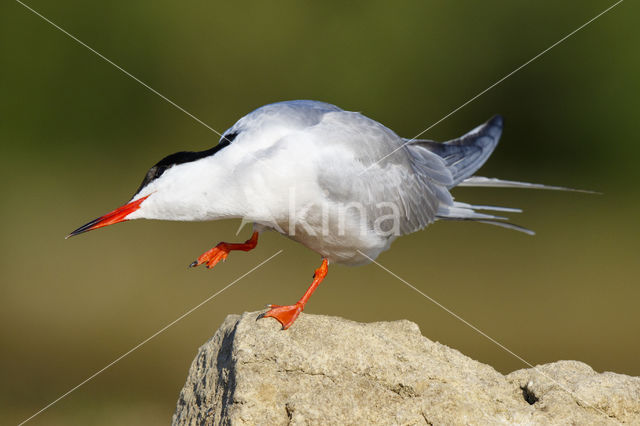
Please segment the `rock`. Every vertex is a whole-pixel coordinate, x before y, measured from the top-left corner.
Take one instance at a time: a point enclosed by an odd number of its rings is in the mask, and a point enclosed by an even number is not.
[[[181,392],[173,422],[177,425],[260,424],[594,424],[640,423],[640,378],[611,373],[597,373],[585,364],[575,361],[562,361],[513,372],[507,376],[446,346],[423,337],[417,325],[408,321],[385,322],[362,324],[335,317],[302,314],[293,327],[283,332],[275,320],[267,318],[257,321],[260,312],[228,316],[212,339],[202,346],[191,366],[187,380]]]

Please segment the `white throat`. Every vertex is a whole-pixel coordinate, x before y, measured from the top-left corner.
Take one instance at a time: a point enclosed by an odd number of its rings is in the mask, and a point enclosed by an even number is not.
[[[225,162],[225,156],[221,153],[215,156],[203,158],[192,162],[177,165],[172,167],[156,180],[152,182],[133,198],[137,199],[149,195],[138,210],[129,215],[126,219],[136,219],[140,218],[182,221],[202,221],[228,218],[243,217],[246,213],[243,206],[247,205],[243,194],[234,178],[232,170]]]

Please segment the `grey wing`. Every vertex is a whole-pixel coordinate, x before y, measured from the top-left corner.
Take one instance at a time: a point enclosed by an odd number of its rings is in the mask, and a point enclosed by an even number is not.
[[[351,203],[360,203],[365,212],[369,230],[379,226],[383,232],[389,231],[388,226],[393,224],[390,219],[397,217],[398,232],[403,235],[422,229],[437,219],[437,215],[443,205],[452,205],[453,201],[447,188],[452,184],[453,178],[443,159],[427,149],[414,149],[407,145],[403,139],[381,124],[358,113],[343,111],[327,114],[315,130],[322,136],[322,143],[341,153],[334,158],[330,167],[323,168],[319,173],[319,183],[326,195],[332,202]]]
[[[390,214],[383,209],[389,205],[395,206],[395,214],[399,219],[399,234],[407,234],[418,230],[437,220],[468,220],[500,226],[533,235],[533,231],[503,221],[507,218],[475,211],[482,210],[509,212],[519,212],[519,209],[469,204],[453,201],[448,189],[465,181],[470,185],[486,186],[507,185],[512,186],[543,187],[536,185],[469,177],[486,161],[497,144],[502,130],[502,118],[497,116],[458,139],[443,143],[428,141],[410,141],[402,139],[381,124],[355,113],[341,112],[339,116],[341,120],[351,125],[352,135],[346,132],[329,140],[347,146],[356,159],[354,171],[348,171],[349,164],[343,165],[344,172],[324,175],[324,187],[328,194],[343,200],[358,200],[365,205],[371,228],[375,219]],[[565,189],[554,187],[550,189]]]
[[[260,107],[246,115],[239,120],[230,128],[225,133],[224,135],[245,132],[251,129],[259,132],[271,127],[279,126],[288,128],[290,130],[301,130],[320,123],[324,115],[330,112],[338,112],[343,110],[334,105],[322,102],[309,100],[295,100],[293,101],[286,101],[269,104]]]

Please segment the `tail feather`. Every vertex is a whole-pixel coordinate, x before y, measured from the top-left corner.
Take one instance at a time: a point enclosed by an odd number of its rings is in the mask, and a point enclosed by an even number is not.
[[[479,213],[474,210],[474,206],[465,203],[455,202],[451,205],[440,205],[436,217],[438,219],[461,220],[506,220],[506,217],[483,213]]]
[[[489,178],[477,176],[472,176],[461,181],[457,186],[462,187],[490,187],[513,188],[542,189],[547,190],[565,191],[595,194],[600,194],[594,191],[570,188],[566,187],[545,185],[541,184],[505,180],[494,178]]]
[[[476,205],[459,202],[455,202],[450,206],[441,206],[438,211],[437,219],[444,220],[473,221],[502,227],[525,233],[529,235],[535,235],[534,231],[512,223],[504,222],[507,218],[479,213],[474,210],[487,210],[503,212],[511,212],[518,213],[523,210],[513,208],[492,206]],[[597,192],[572,188],[506,180],[474,176],[462,180],[457,186],[480,187],[526,188],[531,189],[538,189],[579,192],[584,193],[598,194]]]
[[[408,141],[411,145],[421,149],[426,149],[441,157],[452,177],[451,181],[444,183],[448,189],[458,186],[477,187],[495,187],[540,189],[589,193],[596,193],[591,191],[555,186],[482,177],[473,175],[487,160],[497,145],[502,132],[503,120],[501,116],[497,115],[484,124],[476,128],[459,138],[443,143],[427,140]],[[472,221],[494,225],[532,235],[536,234],[532,230],[504,221],[508,218],[484,213],[479,213],[475,210],[482,210],[518,213],[522,210],[512,208],[481,205],[475,205],[459,202],[454,202],[450,204],[441,204],[437,212],[436,219],[441,220]]]
[[[458,202],[454,202],[453,205],[445,206],[440,206],[436,218],[440,220],[471,221],[493,225],[522,232],[529,235],[535,235],[534,231],[512,223],[505,222],[508,218],[494,215],[476,212],[475,210],[488,210],[504,212],[511,212],[518,213],[522,211],[521,209],[493,206],[473,205],[466,203]]]
[[[522,213],[522,209],[516,208],[505,207],[497,206],[477,205],[473,205],[466,203],[458,202],[454,202],[454,205],[461,207],[464,207],[469,209],[480,210],[498,211],[503,212]]]
[[[488,224],[505,228],[521,232],[531,236],[535,235],[535,231],[521,226],[519,225],[503,221],[507,218],[496,217],[496,219],[483,219],[464,217],[456,217],[448,216],[446,217],[438,217],[439,220],[462,221],[471,221],[479,223]]]
[[[479,223],[488,224],[505,228],[521,232],[531,236],[535,236],[535,231],[512,223],[507,222],[503,222],[488,220],[480,220]]]

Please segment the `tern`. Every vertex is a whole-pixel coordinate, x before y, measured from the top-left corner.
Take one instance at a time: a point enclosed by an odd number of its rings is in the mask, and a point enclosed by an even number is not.
[[[224,133],[216,147],[200,152],[179,152],[165,157],[149,169],[138,189],[128,203],[76,229],[68,237],[117,223],[134,219],[156,219],[180,221],[203,221],[237,218],[253,224],[253,235],[243,243],[221,242],[197,258],[190,266],[204,265],[211,269],[232,251],[250,251],[256,247],[260,231],[274,230],[321,254],[322,260],[307,291],[297,303],[285,306],[271,305],[263,316],[276,318],[285,330],[290,327],[304,308],[311,295],[327,275],[329,264],[361,265],[375,260],[397,237],[418,231],[439,220],[472,221],[501,226],[530,234],[531,230],[506,222],[504,217],[485,212],[521,212],[512,208],[475,205],[454,201],[450,191],[457,186],[506,187],[572,190],[568,188],[474,176],[492,153],[502,133],[503,119],[498,115],[459,138],[440,143],[430,140],[402,138],[380,123],[358,112],[351,112],[324,102],[305,100],[295,100],[264,105],[243,117]]]

